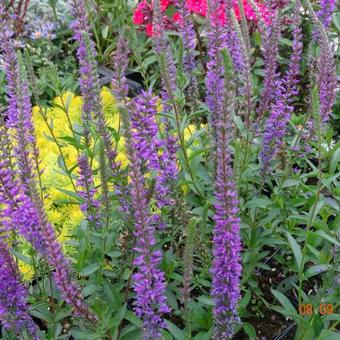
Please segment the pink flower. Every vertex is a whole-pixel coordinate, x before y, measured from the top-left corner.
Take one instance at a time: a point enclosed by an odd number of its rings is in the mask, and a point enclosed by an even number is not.
[[[141,10],[137,8],[134,13],[133,16],[133,24],[138,25],[139,25],[143,24],[144,20],[144,16]]]
[[[172,18],[174,22],[180,23],[181,21],[181,16],[177,11],[173,16]]]
[[[165,12],[167,10],[168,6],[172,4],[172,1],[170,0],[160,0],[160,7],[162,12]]]
[[[153,27],[152,23],[148,23],[145,28],[145,29],[147,36],[152,37],[153,35]]]
[[[186,3],[187,6],[191,12],[196,13],[203,16],[206,16],[207,12],[207,4],[206,0],[187,0]]]
[[[138,4],[134,12],[133,17],[133,23],[136,25],[143,25],[147,22],[152,19],[152,7],[148,4],[147,0],[144,0]]]
[[[149,4],[147,0],[142,0],[135,10],[133,17],[133,23],[142,27],[150,38],[153,34],[152,25],[153,2],[152,0]],[[174,0],[160,0],[160,8],[162,13],[164,13],[163,20],[165,28],[171,30],[176,29],[181,23],[181,17],[177,11],[170,17],[165,13],[169,6],[174,6]],[[190,12],[206,17],[207,15],[207,0],[186,0],[186,5]],[[256,16],[251,6],[247,0],[242,0],[244,8],[245,14],[247,20],[257,22]],[[266,6],[258,2],[260,0],[255,0],[263,19],[266,23],[270,23],[270,13]],[[223,26],[226,22],[224,1],[221,0],[221,4],[216,14],[218,20]],[[234,9],[237,19],[240,20],[241,18],[237,0],[233,0]]]

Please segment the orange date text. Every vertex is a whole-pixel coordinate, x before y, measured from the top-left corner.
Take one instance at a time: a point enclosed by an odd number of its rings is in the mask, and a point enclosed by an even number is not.
[[[317,310],[312,304],[300,304],[298,310],[300,315],[311,315],[314,313],[318,313],[321,315],[331,315],[333,312],[333,305],[331,304],[319,304],[319,306]]]

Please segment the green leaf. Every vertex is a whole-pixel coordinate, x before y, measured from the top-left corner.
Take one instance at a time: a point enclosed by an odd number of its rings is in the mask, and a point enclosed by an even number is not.
[[[249,337],[250,340],[255,339],[256,339],[256,332],[254,328],[250,323],[244,322],[243,324],[243,328],[245,332]]]
[[[337,12],[333,14],[333,22],[338,31],[340,32],[340,12]]]
[[[71,330],[71,334],[75,339],[90,340],[97,339],[97,334],[93,332],[88,331],[82,331],[74,329],[75,330]]]
[[[110,26],[106,25],[102,28],[102,35],[103,39],[106,39],[108,35],[109,27]]]
[[[331,265],[321,264],[319,265],[315,265],[308,268],[304,274],[305,279],[308,279],[314,276],[324,272],[328,270],[332,267]]]
[[[175,325],[171,322],[167,320],[165,320],[167,327],[167,328],[172,335],[173,335],[176,340],[186,340],[187,338],[187,337],[186,333],[181,330]]]
[[[67,195],[68,196],[69,196],[76,199],[79,203],[82,203],[83,200],[79,195],[72,191],[67,190],[60,188],[57,187],[57,190]]]
[[[268,199],[260,198],[255,198],[257,199],[253,199],[247,202],[245,205],[246,208],[256,208],[254,207],[262,208],[266,208],[272,204],[272,201]]]
[[[340,147],[334,151],[334,152],[331,159],[329,169],[329,173],[332,174],[334,173],[339,165],[340,159]]]
[[[293,45],[292,41],[286,38],[280,38],[280,42],[283,46],[284,45],[291,47]]]
[[[80,273],[81,276],[88,276],[92,274],[97,271],[100,267],[100,264],[98,263],[93,263],[89,265],[84,268]]]
[[[105,254],[112,258],[117,258],[121,257],[122,253],[123,252],[116,250],[111,251],[105,252],[107,253]]]
[[[23,262],[31,266],[33,265],[32,260],[31,258],[22,254],[14,249],[11,249],[11,253],[17,258]]]
[[[141,327],[143,324],[142,320],[137,317],[133,312],[129,311],[127,311],[125,315],[125,319],[129,321],[134,325],[138,327]]]
[[[301,250],[299,245],[293,237],[287,232],[287,238],[294,255],[297,266],[299,271],[302,270],[302,255]]]
[[[294,307],[286,296],[282,293],[276,290],[272,289],[271,290],[272,293],[281,304],[284,308],[285,310],[291,314],[297,314],[295,307]]]
[[[214,306],[214,303],[212,299],[206,296],[201,296],[197,298],[198,301],[205,305],[210,306]]]
[[[318,340],[339,340],[340,338],[340,333],[331,331],[329,330],[323,330],[317,339]]]
[[[339,247],[340,247],[340,242],[339,242],[334,238],[328,235],[325,231],[321,230],[317,230],[319,231],[314,232],[318,235],[331,242]]]
[[[299,185],[300,184],[300,180],[292,179],[288,179],[283,183],[282,188],[285,188]]]

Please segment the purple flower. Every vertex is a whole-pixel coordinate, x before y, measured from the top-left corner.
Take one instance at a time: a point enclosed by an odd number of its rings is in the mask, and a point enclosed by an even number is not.
[[[96,227],[100,227],[100,215],[98,214],[99,206],[99,202],[95,197],[97,191],[94,186],[92,171],[89,164],[88,159],[85,155],[81,155],[78,159],[78,163],[80,175],[77,184],[81,189],[78,193],[83,199],[84,203],[80,206],[81,210],[87,217],[88,221]]]
[[[21,339],[20,335],[25,329],[35,340],[39,340],[37,327],[28,313],[28,308],[27,301],[28,293],[25,287],[21,284],[18,267],[11,255],[6,241],[0,235],[0,322],[5,330],[15,332],[19,339]]]
[[[69,277],[69,264],[64,255],[60,243],[58,242],[53,228],[48,221],[41,201],[36,198],[34,201],[24,192],[19,182],[15,180],[15,171],[10,169],[7,162],[1,160],[0,165],[0,202],[3,206],[3,210],[0,216],[7,229],[17,232],[28,240],[32,245],[46,260],[51,267],[54,268],[53,276],[58,287],[61,291],[66,302],[72,306],[76,315],[83,316],[92,321],[96,318],[89,312],[87,307],[84,303],[80,289]]]
[[[114,63],[114,72],[112,80],[112,91],[114,95],[117,100],[119,110],[121,115],[127,114],[127,108],[129,104],[127,96],[128,94],[128,86],[126,76],[127,69],[128,65],[128,61],[129,49],[127,43],[122,36],[120,37],[118,42],[113,61]],[[131,207],[128,196],[128,191],[127,176],[126,172],[124,172],[117,168],[114,173],[116,180],[115,187],[118,197],[120,204],[120,209],[126,216],[130,216],[131,211]],[[119,166],[121,164],[115,163]]]
[[[178,12],[181,16],[180,31],[182,37],[185,54],[183,60],[184,70],[186,74],[189,79],[188,95],[194,100],[198,100],[198,88],[197,79],[194,73],[196,66],[195,58],[194,53],[196,46],[196,40],[194,26],[193,22],[191,18],[190,9],[185,1],[179,1],[177,7],[178,5]]]
[[[158,98],[153,96],[151,92],[142,91],[140,95],[133,100],[132,105],[132,122],[134,145],[139,157],[141,158],[146,165],[147,170],[154,174],[155,182],[155,197],[157,205],[161,208],[170,204],[170,199],[169,194],[171,182],[175,179],[174,175],[177,170],[169,158],[164,141],[159,138],[158,133],[158,126],[156,121],[157,109],[157,104]]]
[[[159,339],[161,335],[159,330],[165,326],[162,314],[169,312],[169,308],[166,303],[165,290],[165,278],[163,273],[158,267],[161,260],[161,252],[153,249],[156,243],[155,238],[155,231],[150,214],[149,203],[144,177],[141,170],[142,160],[138,155],[130,130],[129,117],[123,117],[126,139],[127,153],[130,163],[131,192],[130,192],[133,215],[135,222],[135,232],[136,244],[134,250],[136,253],[134,264],[137,268],[137,272],[133,275],[134,287],[136,293],[135,310],[137,315],[143,319],[143,335],[144,339]]]
[[[211,272],[212,274],[212,287],[211,294],[215,303],[213,310],[215,325],[213,339],[227,339],[231,338],[234,332],[233,327],[241,321],[237,315],[237,307],[240,296],[240,278],[242,268],[240,254],[241,250],[240,227],[240,220],[238,217],[238,201],[236,187],[233,178],[233,172],[231,162],[231,152],[229,147],[232,137],[232,117],[234,110],[234,103],[235,91],[230,70],[226,70],[229,74],[223,81],[222,111],[212,112],[215,116],[215,124],[216,136],[215,143],[216,147],[215,154],[216,164],[214,216],[213,218],[215,223],[213,234],[213,259]],[[231,70],[231,58],[229,55],[229,66]]]
[[[1,216],[5,228],[17,232],[28,240],[32,245],[46,260],[50,266],[54,268],[53,276],[65,299],[73,308],[76,314],[84,316],[91,321],[96,318],[89,312],[83,300],[80,289],[69,277],[69,265],[63,254],[61,246],[57,240],[54,230],[47,218],[43,202],[37,189],[36,176],[33,170],[32,159],[34,159],[39,174],[38,151],[36,145],[31,117],[31,110],[30,95],[27,81],[21,59],[16,56],[10,32],[3,30],[0,33],[0,47],[4,55],[7,84],[7,91],[9,96],[8,119],[7,125],[14,130],[10,143],[15,146],[13,161],[17,167],[11,167],[10,160],[12,159],[11,155],[0,161],[0,203],[2,207]],[[6,143],[0,143],[0,154],[6,154],[7,150],[1,150]],[[0,29],[4,27],[5,21],[0,19]]]
[[[293,17],[293,48],[288,69],[282,80],[277,80],[273,85],[275,89],[275,101],[272,102],[270,114],[265,124],[263,138],[263,147],[261,152],[262,168],[262,172],[265,173],[268,169],[269,163],[277,154],[284,142],[284,137],[286,136],[288,124],[293,111],[292,98],[298,94],[297,87],[299,80],[298,76],[300,71],[300,63],[302,55],[302,47],[303,49],[300,11],[300,2],[297,1]]]
[[[89,132],[89,125],[93,120],[94,110],[101,110],[100,97],[99,80],[95,64],[93,64],[96,53],[94,44],[91,40],[91,35],[89,22],[84,1],[80,0],[71,0],[71,10],[74,20],[71,25],[71,27],[74,33],[74,39],[79,42],[79,46],[77,50],[77,55],[80,68],[80,78],[79,80],[80,88],[83,100],[82,114],[82,118],[84,129],[84,136],[86,145],[89,146],[90,141]]]
[[[332,112],[332,108],[335,102],[336,96],[337,83],[336,72],[336,67],[335,62],[333,57],[334,53],[331,47],[326,35],[319,32],[320,55],[318,60],[317,73],[317,82],[319,90],[320,108],[321,121],[326,124],[329,120]]]
[[[6,86],[8,98],[8,102],[7,115],[8,119],[6,123],[8,128],[13,129],[16,142],[14,145],[14,150],[21,179],[23,184],[28,188],[31,174],[33,174],[33,166],[31,154],[36,144],[35,142],[34,129],[31,118],[32,112],[29,89],[27,82],[19,67],[19,63],[17,55],[15,51],[12,37],[13,33],[7,30],[6,25],[10,24],[4,20],[0,20],[0,48],[3,58],[3,66],[6,76],[7,84]]]
[[[320,5],[320,9],[316,14],[317,16],[323,24],[325,29],[328,29],[331,23],[332,19],[332,15],[335,9],[336,3],[336,1],[334,0],[321,0]]]
[[[314,24],[317,35],[317,40],[320,47],[320,54],[318,59],[317,78],[317,84],[319,89],[320,109],[321,121],[326,124],[329,121],[333,106],[335,101],[337,85],[336,72],[336,67],[334,59],[334,52],[329,40],[324,26],[314,11],[314,10],[309,1],[306,2],[311,17]]]
[[[263,33],[262,38],[264,39],[263,44],[263,53],[265,65],[265,75],[263,88],[261,96],[261,100],[258,109],[258,120],[260,120],[265,112],[270,108],[271,102],[275,100],[275,83],[277,82],[279,75],[277,71],[277,67],[278,45],[281,34],[281,24],[280,19],[277,13],[276,13],[271,22],[266,32]]]
[[[127,101],[128,90],[128,86],[126,77],[126,73],[128,66],[128,60],[129,62],[128,53],[129,55],[127,43],[121,36],[118,41],[117,47],[114,59],[114,72],[115,74],[112,80],[112,87],[114,96],[117,101],[123,103]]]
[[[209,60],[207,64],[207,73],[205,82],[206,84],[206,102],[212,114],[211,120],[214,128],[217,117],[221,116],[223,110],[222,97],[224,85],[223,76],[224,72],[222,62],[221,52],[224,47],[225,49],[225,32],[217,17],[217,12],[220,4],[218,0],[208,1],[208,21],[209,25],[208,34],[208,52]]]
[[[71,10],[74,17],[74,20],[71,26],[74,32],[74,39],[79,42],[79,46],[77,50],[77,55],[80,66],[80,73],[81,77],[79,82],[83,99],[82,117],[84,128],[85,143],[88,147],[90,143],[89,128],[89,124],[93,121],[96,127],[97,132],[101,137],[103,144],[105,154],[111,171],[115,177],[120,178],[120,164],[116,161],[117,153],[115,148],[112,144],[112,139],[109,131],[107,125],[103,110],[100,94],[99,76],[97,68],[97,64],[95,58],[96,54],[95,45],[91,38],[89,22],[84,0],[71,0]],[[100,173],[105,204],[108,206],[108,192],[107,183],[109,174],[107,172],[105,159],[100,162]]]
[[[299,83],[300,64],[302,57],[303,48],[302,33],[301,22],[300,5],[301,7],[300,1],[297,1],[293,15],[292,25],[293,27],[293,38],[292,53],[290,57],[290,62],[287,71],[283,80],[287,97],[288,102],[292,101],[292,97],[298,94],[297,88],[297,84]]]
[[[289,121],[292,108],[287,102],[287,98],[285,89],[280,81],[277,81],[274,85],[276,89],[275,94],[277,99],[271,106],[271,110],[270,115],[266,122],[264,130],[263,139],[263,147],[261,153],[262,166],[262,170],[263,174],[267,172],[270,160],[275,157],[283,143],[286,132],[287,125]]]
[[[232,16],[234,16],[233,4],[232,1],[227,1],[226,11],[227,19],[225,26],[226,30],[225,34],[226,44],[230,54],[233,62],[233,66],[237,74],[239,73],[243,74],[245,66],[244,63],[244,57],[243,52],[241,47],[242,43],[239,36],[234,23]]]
[[[167,40],[164,34],[165,30],[164,23],[162,19],[162,14],[160,8],[160,4],[159,0],[155,0],[154,4],[153,27],[154,34],[153,39],[155,51],[158,57],[164,56],[166,69],[165,74],[162,74],[162,90],[161,94],[163,109],[163,113],[171,114],[172,110],[172,100],[177,88],[176,80],[177,72],[175,60],[174,60],[170,45]],[[177,143],[177,138],[171,134],[171,124],[169,118],[162,118],[165,126],[165,134],[164,138],[170,163],[177,159],[176,153],[178,148]],[[177,169],[173,165],[174,175],[175,178],[177,175]]]

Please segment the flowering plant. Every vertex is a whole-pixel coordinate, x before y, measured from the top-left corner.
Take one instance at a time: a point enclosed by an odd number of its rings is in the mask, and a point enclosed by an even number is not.
[[[340,298],[339,281],[339,145],[336,141],[336,102],[337,78],[330,22],[334,6],[332,0],[325,0],[316,8],[307,0],[290,4],[283,1],[266,3],[266,7],[254,1],[144,1],[134,19],[142,25],[151,24],[150,38],[141,47],[131,26],[119,32],[111,62],[113,70],[110,87],[101,88],[98,67],[97,31],[92,29],[85,0],[70,0],[71,30],[77,64],[77,87],[70,91],[51,69],[44,84],[58,95],[51,102],[40,96],[41,82],[37,81],[34,55],[21,50],[14,40],[12,18],[6,15],[6,8],[0,3],[0,38],[1,72],[4,76],[4,98],[0,106],[0,311],[1,335],[7,339],[153,339],[203,339],[270,338],[295,331],[297,339],[338,337],[337,302]],[[143,80],[139,92],[129,91],[128,67],[136,67]],[[205,17],[197,28],[192,13],[196,11]],[[168,35],[168,29],[177,29],[176,33]]]
[[[133,23],[144,28],[147,35],[152,37],[153,33],[153,3],[146,0],[142,0],[137,6],[133,15]],[[174,30],[178,28],[178,25],[183,25],[181,15],[175,8],[176,1],[172,0],[160,0],[160,8],[162,15],[162,19],[165,29],[170,30]],[[207,0],[185,0],[185,7],[192,13],[203,17],[207,17]],[[242,4],[245,17],[247,20],[256,22],[257,18],[251,6],[246,0],[242,0]],[[225,1],[220,1],[220,6],[216,9],[218,18],[221,25],[225,24],[226,20],[225,11]],[[259,11],[264,21],[268,22],[270,16],[270,12],[263,4],[256,2]],[[235,13],[238,20],[241,20],[241,15],[239,5],[237,0],[233,0],[233,4]],[[170,16],[166,13],[171,12]]]

